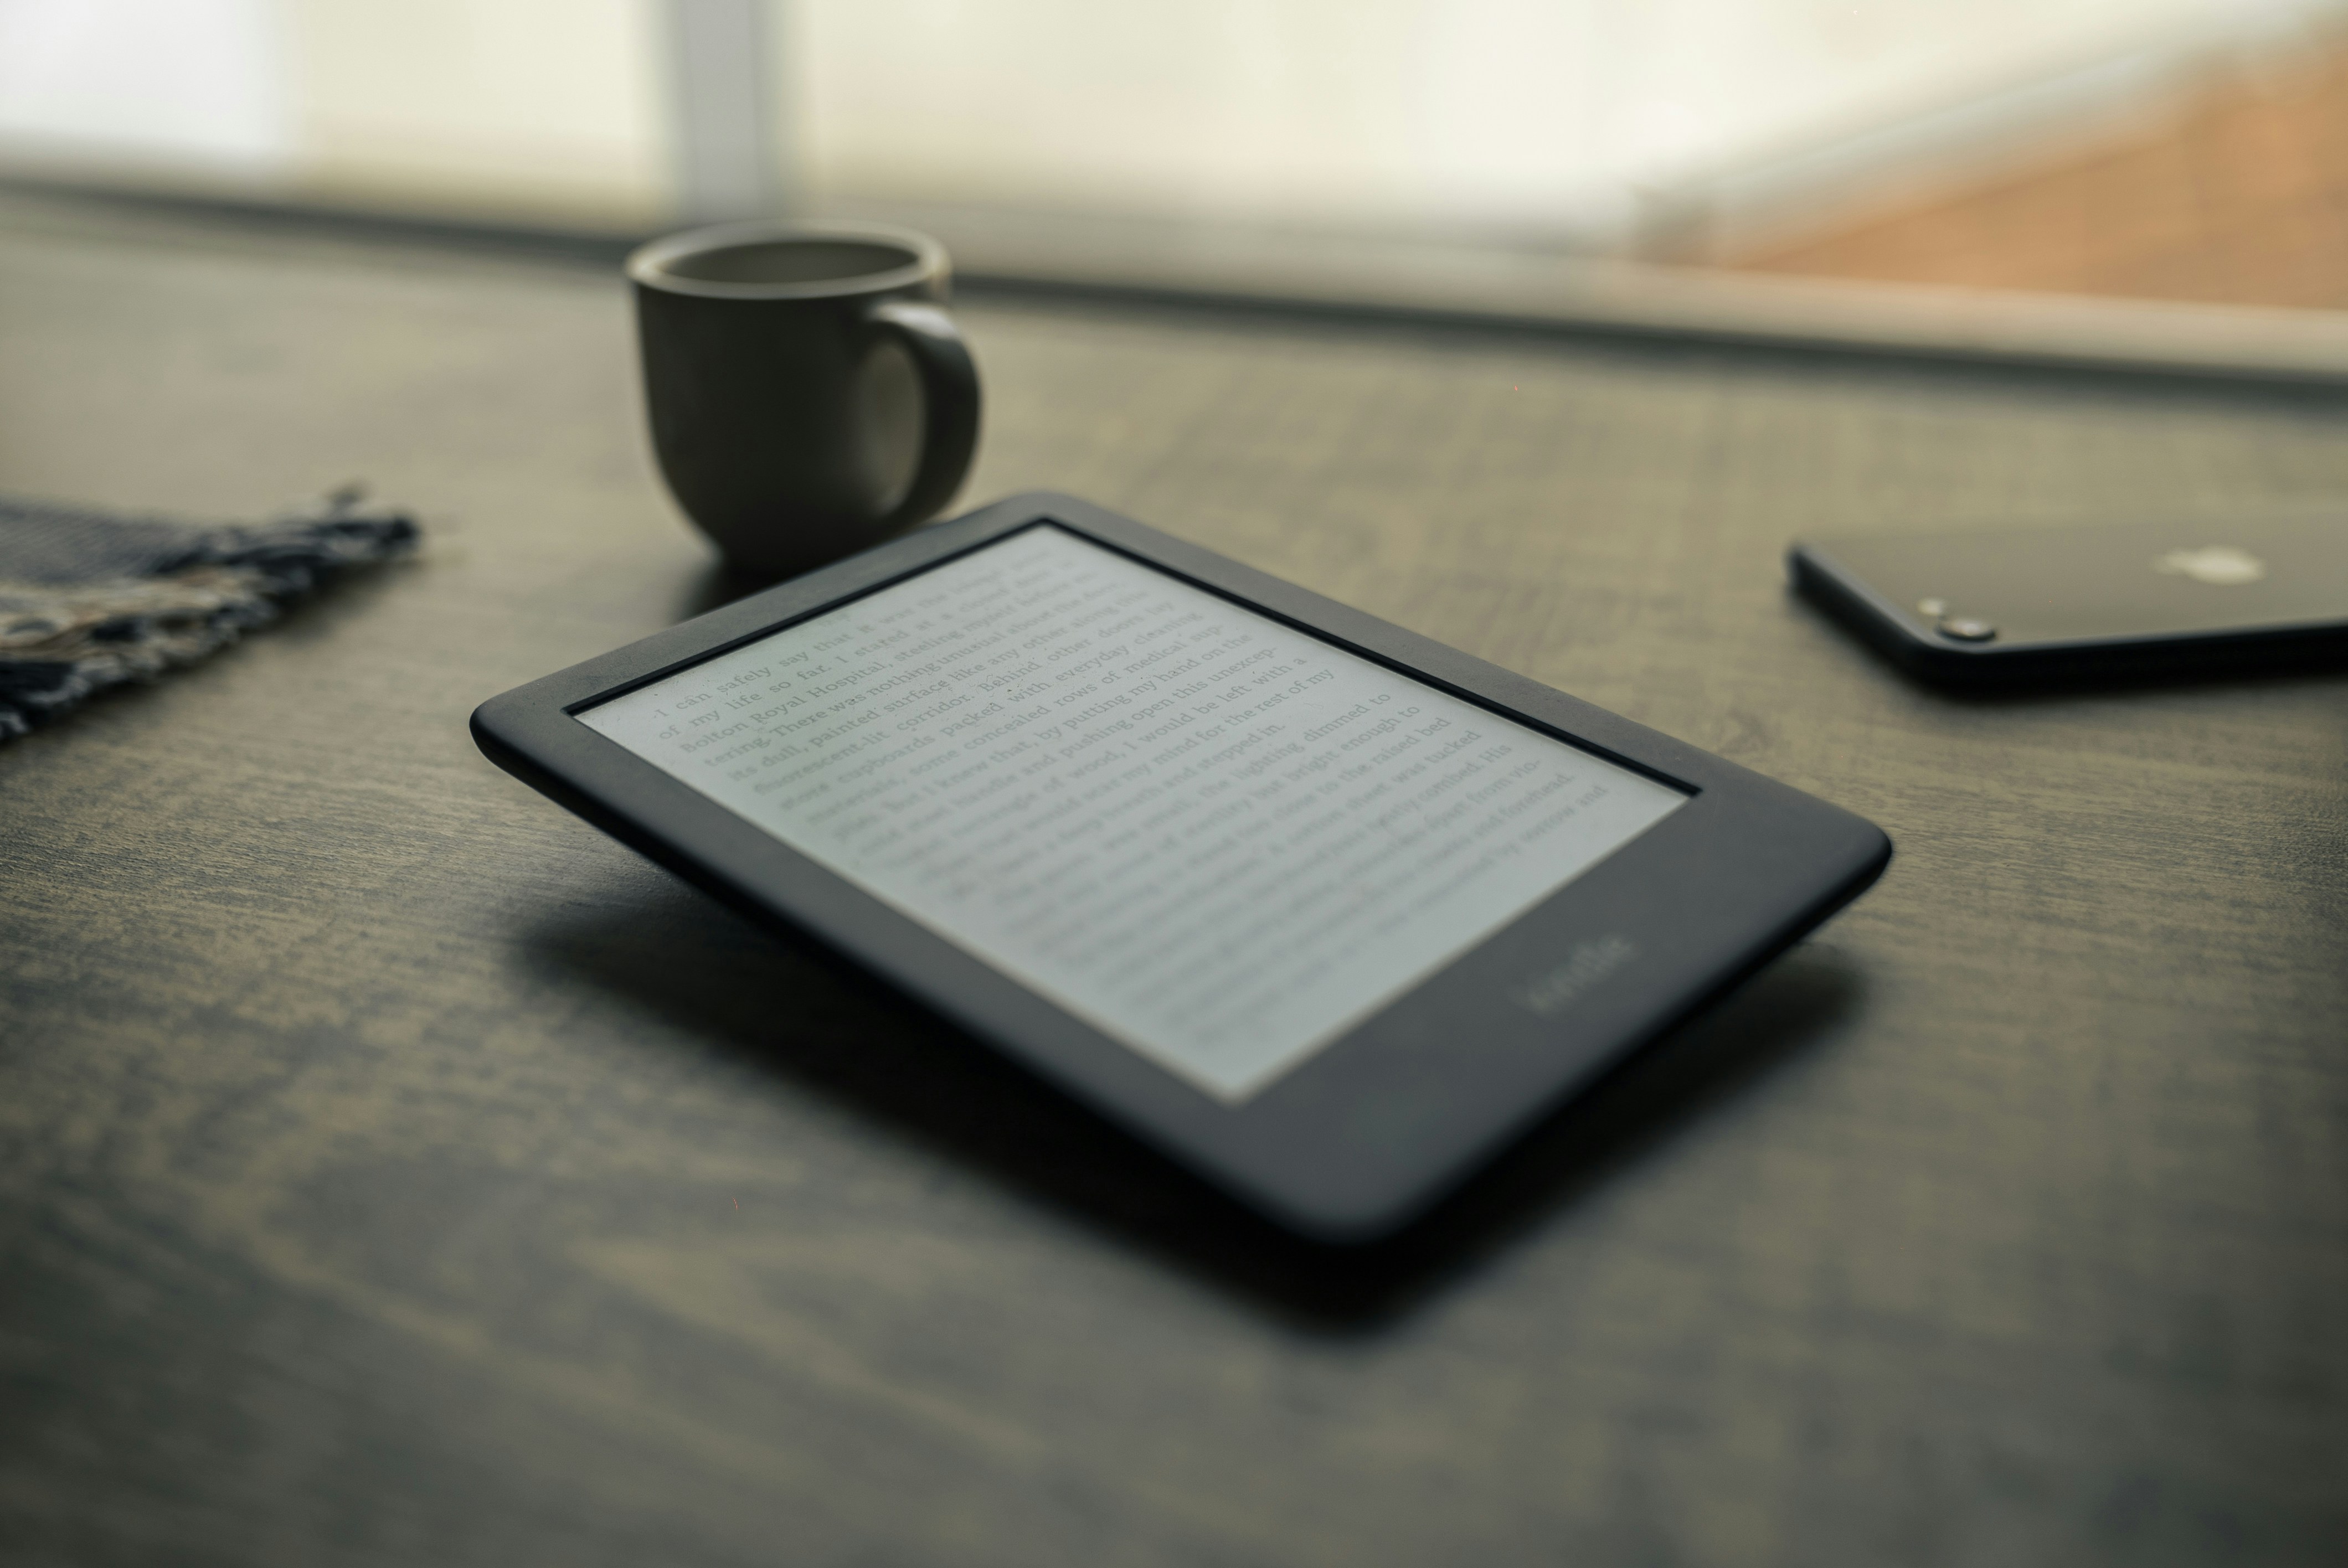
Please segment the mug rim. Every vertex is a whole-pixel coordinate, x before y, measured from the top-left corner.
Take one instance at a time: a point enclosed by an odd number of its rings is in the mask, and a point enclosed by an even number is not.
[[[671,293],[728,300],[785,300],[857,296],[942,279],[950,265],[944,246],[927,234],[887,225],[813,220],[755,220],[689,229],[648,241],[628,254],[623,273],[636,284]],[[668,270],[677,260],[744,245],[800,241],[863,241],[911,251],[911,259],[902,266],[839,278],[794,282],[738,282],[683,277]]]

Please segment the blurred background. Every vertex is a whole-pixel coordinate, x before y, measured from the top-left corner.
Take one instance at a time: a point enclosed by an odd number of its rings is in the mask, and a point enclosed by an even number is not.
[[[612,236],[763,212],[891,217],[954,234],[984,222],[1037,233],[1117,232],[1128,255],[1208,232],[1447,246],[1784,274],[2283,305],[2348,305],[2348,0],[1197,0],[1163,7],[1036,0],[0,0],[0,178]]]

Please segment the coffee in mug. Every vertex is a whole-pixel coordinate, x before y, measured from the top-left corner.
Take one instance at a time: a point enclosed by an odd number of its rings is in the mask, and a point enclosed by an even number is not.
[[[838,224],[754,222],[696,230],[651,242],[630,256],[651,433],[661,472],[678,504],[735,565],[764,574],[794,574],[851,554],[932,518],[960,489],[975,449],[981,398],[973,361],[945,310],[951,264],[938,241],[907,231]]]

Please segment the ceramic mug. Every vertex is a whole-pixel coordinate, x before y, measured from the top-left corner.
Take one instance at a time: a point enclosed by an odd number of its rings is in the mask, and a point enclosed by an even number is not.
[[[981,395],[973,361],[945,310],[951,263],[938,241],[910,231],[863,225],[761,222],[699,229],[651,242],[630,255],[625,271],[633,286],[650,427],[661,471],[676,502],[735,565],[760,574],[793,574],[847,556],[931,518],[959,490],[975,450]]]

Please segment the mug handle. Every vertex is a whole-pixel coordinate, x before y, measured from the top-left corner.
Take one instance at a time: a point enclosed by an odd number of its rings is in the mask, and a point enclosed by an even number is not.
[[[973,360],[947,313],[938,305],[915,300],[897,299],[878,302],[866,313],[871,325],[902,345],[915,366],[922,391],[925,412],[924,436],[918,466],[903,500],[883,520],[884,527],[904,527],[927,519],[949,501],[965,478],[975,450],[979,427],[980,389]]]

